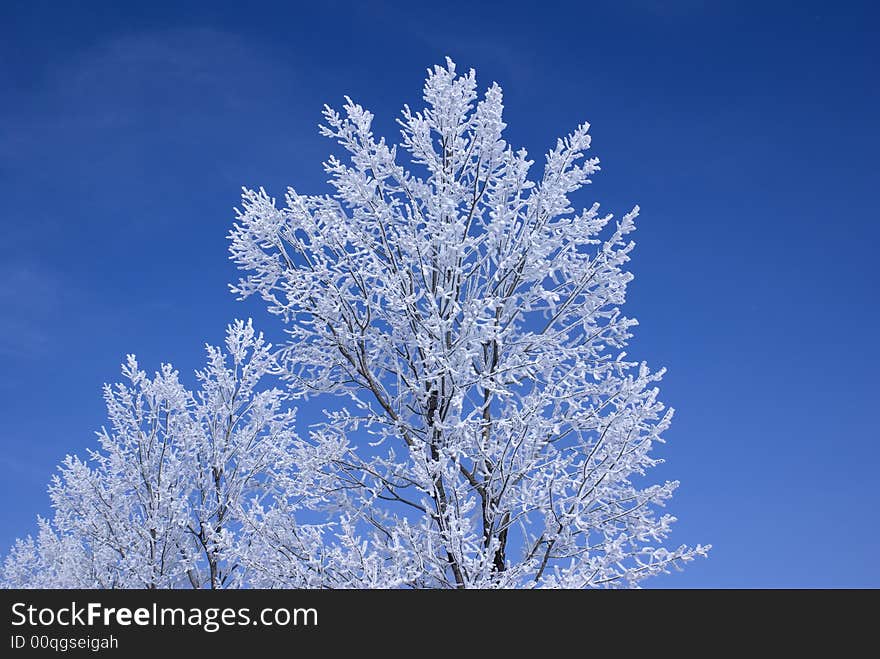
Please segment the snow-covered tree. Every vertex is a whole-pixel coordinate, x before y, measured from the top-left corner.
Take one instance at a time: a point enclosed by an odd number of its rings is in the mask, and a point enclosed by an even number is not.
[[[531,179],[532,160],[503,140],[502,91],[495,83],[479,99],[474,71],[461,76],[449,61],[428,71],[422,111],[402,110],[400,144],[392,146],[372,133],[372,114],[348,98],[341,113],[326,106],[321,133],[340,144],[348,159],[331,156],[324,165],[334,193],[317,197],[289,190],[281,206],[263,190],[246,190],[231,236],[231,256],[245,274],[232,290],[242,297],[258,294],[285,324],[290,339],[275,352],[248,323],[236,322],[227,331],[225,351],[210,347],[197,394],[187,391],[167,364],[150,379],[131,356],[122,369],[128,383],[104,389],[112,429],[99,432],[100,448],[86,461],[68,456],[50,488],[55,517],[39,521],[39,534],[17,543],[5,563],[4,585],[31,587],[336,587],[570,588],[631,586],[707,553],[708,545],[666,547],[674,517],[660,512],[678,483],[649,484],[647,470],[661,461],[651,453],[670,425],[672,412],[657,399],[662,372],[628,359],[624,349],[636,321],[622,314],[637,207],[616,220],[593,204],[578,212],[570,199],[599,169],[598,159],[585,157],[591,143],[587,124],[580,125],[547,153],[542,173]],[[311,399],[325,405],[324,417],[298,439],[288,401]],[[257,389],[267,374],[281,375],[288,389]]]
[[[294,455],[293,412],[285,407],[286,393],[276,388],[258,389],[261,379],[275,367],[271,348],[249,322],[238,321],[227,328],[225,350],[207,345],[207,366],[196,374],[201,390],[191,394],[179,381],[177,371],[165,363],[151,379],[131,355],[121,369],[127,382],[103,388],[111,428],[98,432],[100,450],[90,452],[88,461],[68,455],[49,487],[54,513],[51,521],[40,519],[38,537],[18,541],[5,562],[3,584],[10,587],[113,588],[217,588],[240,585],[246,581],[246,567],[240,559],[254,540],[249,514],[277,495],[278,474],[288,472]]]
[[[542,173],[531,179],[532,159],[503,140],[502,91],[495,83],[479,99],[474,71],[460,76],[450,60],[428,71],[422,111],[402,110],[400,143],[392,146],[372,132],[372,114],[348,98],[341,113],[326,106],[321,133],[340,144],[348,159],[332,156],[323,164],[334,193],[315,197],[289,189],[281,206],[263,190],[246,190],[231,237],[231,257],[247,273],[232,289],[242,297],[260,295],[285,323],[290,338],[279,356],[293,398],[337,394],[350,403],[336,405],[297,448],[297,484],[287,494],[315,510],[326,507],[338,523],[307,543],[281,505],[258,517],[266,543],[249,555],[270,584],[302,585],[302,574],[312,574],[310,585],[436,587],[556,587],[631,586],[707,552],[707,546],[665,548],[673,517],[657,511],[671,496],[678,483],[645,484],[646,470],[660,461],[651,452],[669,426],[673,414],[657,398],[662,372],[628,359],[623,350],[637,321],[620,313],[631,274],[626,270],[638,206],[615,221],[595,204],[576,212],[570,199],[599,169],[598,159],[585,157],[591,139],[585,122],[547,152]]]
[[[16,542],[3,564],[2,586],[6,588],[59,588],[112,587],[112,583],[107,579],[108,575],[103,568],[107,561],[107,552],[97,547],[92,552],[77,534],[61,536],[52,528],[52,524],[44,518],[38,518],[39,531],[36,540],[29,536]]]

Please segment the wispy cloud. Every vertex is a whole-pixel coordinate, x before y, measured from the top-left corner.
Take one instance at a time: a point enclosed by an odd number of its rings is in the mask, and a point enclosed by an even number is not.
[[[51,146],[54,138],[80,139],[102,136],[105,132],[165,122],[209,119],[236,105],[243,105],[260,98],[260,91],[272,64],[239,36],[207,28],[165,30],[114,36],[74,55],[69,61],[46,72],[40,82],[17,93],[17,102],[6,104],[0,113],[14,124],[0,127],[0,147],[4,155],[40,144]]]
[[[60,276],[44,265],[32,260],[0,263],[0,355],[7,357],[28,357],[45,351],[50,343],[51,329],[59,322],[64,305],[71,297],[72,287],[64,284]]]
[[[45,469],[43,460],[37,461],[26,457],[17,457],[6,450],[0,456],[0,468],[6,473],[15,473],[17,477],[20,481],[27,481],[34,484],[43,484],[47,483],[51,477],[51,472],[47,473]],[[18,454],[22,453],[21,448],[15,447]],[[9,440],[4,440],[7,444],[6,448],[9,449]]]
[[[70,217],[78,200],[85,220],[96,211],[111,210],[117,215],[116,199],[142,192],[147,172],[154,174],[150,183],[174,182],[160,175],[187,161],[204,169],[206,161],[219,169],[236,159],[236,151],[247,143],[245,128],[235,117],[265,117],[266,107],[278,112],[290,99],[287,91],[295,83],[289,70],[281,70],[259,46],[233,34],[209,28],[177,28],[158,31],[117,35],[72,54],[67,62],[41,72],[30,86],[12,89],[0,107],[0,192],[28,215],[0,218],[6,230],[19,237],[65,229],[63,217]],[[116,190],[106,190],[108,180],[115,180]],[[161,199],[158,190],[151,199]]]

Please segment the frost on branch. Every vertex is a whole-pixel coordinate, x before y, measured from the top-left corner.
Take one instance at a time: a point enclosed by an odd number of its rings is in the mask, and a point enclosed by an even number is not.
[[[272,548],[255,557],[268,584],[298,585],[298,560],[315,567],[309,585],[439,587],[553,587],[632,586],[706,553],[708,546],[664,548],[674,517],[658,513],[678,484],[642,485],[647,469],[660,461],[650,453],[670,424],[672,413],[657,398],[661,373],[629,359],[623,349],[636,322],[622,314],[637,207],[617,219],[593,205],[578,211],[569,199],[599,171],[599,160],[589,157],[589,124],[580,125],[547,153],[542,170],[530,179],[533,160],[503,140],[502,90],[494,83],[480,98],[473,70],[460,76],[450,60],[428,71],[421,111],[405,107],[399,120],[401,140],[393,146],[372,132],[372,114],[347,97],[341,112],[326,106],[321,133],[338,144],[345,158],[331,157],[323,164],[333,193],[321,197],[289,190],[282,204],[260,189],[245,191],[231,237],[231,257],[245,273],[232,290],[242,297],[258,294],[284,322],[290,338],[278,356],[293,398],[338,394],[344,402],[295,447],[305,469],[288,498],[329,513],[333,531],[312,529],[311,552],[300,556],[288,546],[303,538],[281,505],[259,515],[258,525]]]

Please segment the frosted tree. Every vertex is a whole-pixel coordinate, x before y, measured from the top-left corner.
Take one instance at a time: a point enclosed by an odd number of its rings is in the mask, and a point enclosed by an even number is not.
[[[450,61],[428,71],[421,112],[405,107],[399,120],[401,141],[393,146],[372,133],[372,114],[348,98],[341,113],[326,106],[321,133],[339,144],[347,158],[329,157],[324,166],[334,193],[315,197],[289,189],[281,206],[263,190],[246,190],[231,237],[231,257],[246,273],[232,290],[242,297],[260,295],[284,322],[290,337],[279,356],[293,398],[337,394],[341,401],[297,448],[298,485],[287,492],[313,509],[329,509],[336,521],[302,553],[302,530],[277,506],[260,516],[265,544],[250,558],[275,585],[302,585],[303,565],[313,566],[311,585],[431,587],[563,587],[630,586],[705,554],[709,547],[664,547],[674,518],[659,511],[678,483],[644,485],[646,470],[660,461],[650,453],[669,426],[673,414],[657,398],[662,372],[628,359],[623,349],[636,322],[619,311],[632,276],[626,269],[638,206],[617,220],[594,205],[577,212],[570,199],[599,169],[598,159],[585,157],[590,145],[589,124],[581,124],[546,154],[542,173],[530,179],[533,161],[503,140],[502,91],[495,83],[479,99],[474,71],[461,76]]]
[[[47,519],[38,518],[39,531],[36,540],[29,536],[23,540],[18,539],[3,564],[2,586],[8,588],[62,588],[111,587],[112,583],[106,579],[108,575],[104,569],[107,554],[98,548],[92,553],[77,535],[59,536]]]
[[[227,329],[225,349],[207,346],[207,366],[196,374],[201,387],[195,394],[185,390],[172,366],[165,364],[151,379],[131,355],[121,369],[127,382],[103,389],[111,428],[97,433],[101,450],[91,451],[88,461],[68,455],[49,487],[55,517],[50,521],[40,519],[38,537],[18,541],[4,564],[4,585],[13,587],[110,588],[216,588],[243,585],[247,570],[239,559],[253,540],[249,514],[277,496],[278,473],[288,472],[294,455],[293,413],[284,406],[286,395],[278,388],[257,389],[274,364],[271,348],[248,322],[237,321]]]
[[[372,133],[372,114],[348,98],[341,113],[326,106],[321,133],[339,144],[347,158],[330,157],[324,165],[333,192],[320,197],[289,190],[281,206],[263,190],[246,190],[231,236],[231,257],[245,273],[232,290],[242,297],[258,294],[284,322],[289,338],[277,351],[240,320],[228,328],[225,350],[209,347],[198,393],[187,391],[169,364],[150,379],[131,356],[122,371],[128,383],[104,389],[112,429],[99,432],[100,448],[86,461],[68,456],[50,486],[54,517],[40,522],[38,536],[18,541],[3,566],[4,586],[71,587],[569,588],[634,586],[707,553],[709,546],[667,546],[674,517],[661,511],[678,483],[648,484],[648,469],[661,461],[651,453],[669,427],[673,413],[658,400],[660,372],[627,358],[624,350],[636,321],[622,314],[637,207],[617,220],[594,204],[576,211],[571,197],[599,170],[585,123],[555,144],[535,178],[527,153],[504,142],[501,89],[494,84],[479,98],[474,71],[459,76],[452,61],[428,71],[422,111],[402,110],[400,143],[392,146]],[[291,400],[323,402],[325,412],[302,439],[295,435]],[[266,375],[281,375],[287,390],[257,388]]]

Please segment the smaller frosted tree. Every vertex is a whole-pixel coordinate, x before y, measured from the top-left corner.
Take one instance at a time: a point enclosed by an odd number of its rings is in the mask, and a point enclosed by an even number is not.
[[[30,536],[17,540],[3,566],[2,585],[8,588],[67,588],[90,587],[112,587],[105,579],[105,571],[97,569],[105,562],[101,558],[109,553],[99,550],[91,552],[73,535],[60,536],[53,528],[50,521],[40,517],[38,521],[38,533],[36,539]]]
[[[252,543],[248,514],[266,499],[274,499],[276,485],[286,481],[276,475],[291,468],[294,412],[282,407],[286,396],[277,388],[257,390],[262,379],[275,367],[271,348],[250,324],[238,320],[227,329],[225,348],[207,346],[207,366],[196,374],[201,387],[195,394],[186,390],[171,365],[166,364],[150,379],[131,354],[121,369],[127,382],[103,388],[111,427],[98,433],[100,451],[89,451],[89,460],[66,456],[49,488],[55,515],[51,521],[40,519],[37,539],[18,540],[4,566],[4,583],[9,587],[114,588],[216,588],[241,585],[247,576],[239,557],[244,552],[243,545]]]

